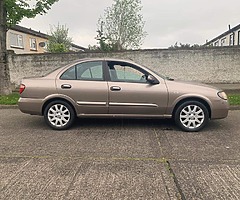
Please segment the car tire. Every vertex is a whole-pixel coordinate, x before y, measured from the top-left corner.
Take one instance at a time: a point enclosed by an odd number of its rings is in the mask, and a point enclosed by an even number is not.
[[[65,130],[69,128],[73,123],[75,119],[75,114],[74,110],[70,104],[64,101],[60,100],[56,100],[49,103],[46,107],[44,111],[44,118],[47,124],[52,128],[56,130]]]
[[[176,110],[174,118],[175,122],[183,131],[190,132],[196,132],[202,130],[207,124],[209,120],[209,114],[208,110],[205,105],[200,102],[196,101],[187,101],[183,103],[176,109]]]

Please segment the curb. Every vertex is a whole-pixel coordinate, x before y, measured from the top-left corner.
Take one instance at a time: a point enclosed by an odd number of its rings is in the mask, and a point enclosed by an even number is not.
[[[236,106],[230,106],[229,110],[240,110],[240,106],[238,105]]]
[[[0,109],[18,109],[18,105],[0,105]],[[235,105],[237,106],[231,106],[230,105],[229,110],[240,110],[240,105]]]
[[[18,105],[0,105],[0,109],[18,109]]]

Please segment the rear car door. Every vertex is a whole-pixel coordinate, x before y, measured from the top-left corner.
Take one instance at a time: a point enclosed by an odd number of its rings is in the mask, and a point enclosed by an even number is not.
[[[103,68],[103,61],[87,61],[89,62],[84,62],[76,64],[70,67],[66,70],[56,79],[56,83],[57,89],[59,93],[67,96],[74,100],[77,106],[78,110],[78,115],[97,114],[108,114],[108,86],[105,80],[105,76]]]

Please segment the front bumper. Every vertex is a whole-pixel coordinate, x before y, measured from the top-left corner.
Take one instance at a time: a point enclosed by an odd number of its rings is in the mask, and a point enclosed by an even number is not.
[[[227,117],[228,116],[229,106],[229,102],[226,100],[218,100],[213,102],[211,110],[212,110],[211,117],[211,119],[222,119]]]

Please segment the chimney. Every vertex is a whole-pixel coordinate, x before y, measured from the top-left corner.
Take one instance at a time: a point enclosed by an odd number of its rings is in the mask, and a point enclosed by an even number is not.
[[[231,29],[230,23],[228,26],[229,30]]]

